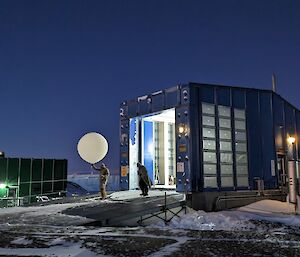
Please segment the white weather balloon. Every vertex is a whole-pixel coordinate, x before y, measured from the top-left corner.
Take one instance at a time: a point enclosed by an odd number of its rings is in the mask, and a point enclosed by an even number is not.
[[[92,132],[85,134],[79,141],[77,146],[77,150],[81,158],[87,162],[91,164],[94,164],[102,160],[106,155],[108,151],[108,143],[106,139],[100,134],[95,132]]]

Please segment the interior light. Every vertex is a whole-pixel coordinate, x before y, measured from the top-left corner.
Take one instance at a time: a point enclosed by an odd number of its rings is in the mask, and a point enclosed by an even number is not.
[[[288,139],[288,143],[290,144],[294,144],[296,139],[294,138],[296,137],[293,137],[289,136]]]
[[[2,183],[0,185],[0,189],[2,189],[6,188],[6,185]]]

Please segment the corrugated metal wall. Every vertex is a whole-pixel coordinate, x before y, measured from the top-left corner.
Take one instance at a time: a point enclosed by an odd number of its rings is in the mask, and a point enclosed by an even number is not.
[[[300,139],[299,135],[300,127],[300,112],[281,97],[269,90],[264,90],[192,83],[164,90],[122,103],[120,109],[120,172],[121,176],[120,187],[124,190],[128,189],[129,179],[128,173],[129,157],[129,118],[156,112],[175,107],[176,115],[176,156],[177,168],[176,191],[193,191],[197,192],[208,191],[223,191],[256,189],[256,179],[263,179],[265,188],[270,189],[278,188],[278,182],[277,153],[289,158],[287,154],[287,136],[294,136],[296,140],[294,158],[299,159],[300,151],[299,147]],[[212,140],[203,136],[203,119],[205,115],[214,119],[215,147],[213,154],[217,158],[211,166],[216,165],[215,182],[212,175],[205,178],[204,165],[204,155],[205,151],[203,147],[204,140]],[[222,109],[230,111],[227,121],[231,123],[227,129],[231,137],[224,141],[221,134],[227,130],[222,128],[222,123],[227,120],[219,113]],[[214,105],[214,115],[203,114],[202,104]],[[188,133],[179,135],[178,128],[183,125],[188,127]],[[232,148],[224,152],[220,144],[226,144]],[[211,183],[216,183],[215,186],[205,186],[205,179]],[[179,171],[178,167],[184,167],[184,172]],[[232,179],[230,175],[230,169],[232,169]]]

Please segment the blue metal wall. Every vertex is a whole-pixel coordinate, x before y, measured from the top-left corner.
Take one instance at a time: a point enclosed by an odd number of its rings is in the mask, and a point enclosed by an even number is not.
[[[231,190],[256,189],[255,179],[259,178],[264,180],[266,189],[278,188],[277,154],[287,155],[287,145],[286,140],[289,135],[296,137],[295,147],[296,151],[295,158],[299,159],[300,151],[299,147],[300,139],[299,135],[300,127],[300,112],[281,97],[269,90],[264,90],[191,83],[187,85],[178,86],[141,97],[121,104],[120,119],[120,163],[122,168],[129,164],[129,150],[128,146],[129,128],[129,118],[156,112],[176,107],[176,164],[183,164],[184,172],[178,172],[176,177],[177,191],[201,191],[210,190],[214,191]],[[233,161],[234,181],[234,187],[225,189],[220,187],[220,166],[217,167],[218,181],[218,188],[212,189],[205,189],[203,179],[203,159],[201,107],[202,102],[219,105],[240,109],[245,109],[246,115],[249,187],[238,187],[235,161]],[[121,176],[120,184],[122,189],[128,189],[129,176]],[[179,134],[178,128],[183,125],[188,129],[183,134]],[[233,144],[233,153],[236,148]],[[232,141],[234,143],[234,132]]]

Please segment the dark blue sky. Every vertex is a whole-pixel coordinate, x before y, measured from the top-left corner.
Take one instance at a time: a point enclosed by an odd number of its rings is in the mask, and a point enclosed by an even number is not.
[[[256,0],[242,1],[238,0],[176,1],[129,1],[108,0],[56,1],[25,1],[1,0],[0,5],[0,102],[1,109],[0,134],[0,148],[10,157],[65,158],[69,160],[69,168],[71,172],[89,170],[89,166],[80,159],[76,150],[77,141],[85,132],[98,131],[109,140],[110,150],[105,160],[112,169],[118,168],[119,152],[119,102],[179,84],[191,81],[271,89],[271,75],[274,71],[278,78],[278,93],[299,108],[300,80],[300,2],[287,0]]]

